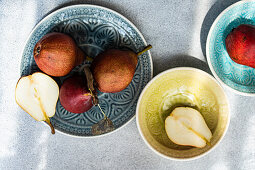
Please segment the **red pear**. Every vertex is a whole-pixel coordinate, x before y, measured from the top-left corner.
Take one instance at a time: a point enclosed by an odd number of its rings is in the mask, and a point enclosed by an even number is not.
[[[66,75],[76,66],[82,63],[85,57],[84,53],[81,50],[76,44],[74,40],[69,36],[65,34],[53,32],[54,33],[49,33],[47,34],[38,41],[34,48],[34,58],[36,63],[41,70],[47,74],[53,76],[57,76],[57,77]]]
[[[235,62],[239,64],[244,65],[255,68],[255,27],[254,25],[242,24],[232,30],[228,35],[225,42],[227,51],[231,59]]]
[[[60,102],[65,109],[70,112],[75,113],[82,113],[88,111],[93,105],[92,100],[92,96],[90,92],[87,87],[86,79],[81,76],[75,75],[65,80],[63,84],[60,89],[60,94],[59,96]]]
[[[93,76],[97,84],[98,88],[101,92],[110,93],[114,93],[119,92],[123,90],[130,84],[135,73],[136,68],[138,61],[138,56],[150,49],[153,46],[149,45],[143,49],[140,53],[136,53],[130,50],[110,49],[107,50],[97,56],[96,57],[91,66],[92,70]]]

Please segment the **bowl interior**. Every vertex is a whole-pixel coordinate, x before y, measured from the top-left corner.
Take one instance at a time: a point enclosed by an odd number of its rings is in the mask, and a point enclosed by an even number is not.
[[[207,57],[210,68],[215,77],[222,83],[233,89],[237,92],[241,92],[243,94],[251,95],[255,93],[255,69],[250,67],[238,64],[231,60],[226,49],[225,40],[227,36],[233,29],[242,24],[248,24],[255,25],[255,1],[239,1],[222,12],[214,22],[212,26],[208,35],[207,44]]]
[[[138,125],[143,136],[147,143],[156,151],[167,157],[174,158],[190,158],[198,156],[208,151],[216,145],[223,135],[227,127],[229,119],[229,108],[227,99],[222,89],[214,79],[206,73],[196,69],[187,68],[185,69],[173,69],[163,73],[153,79],[151,83],[149,83],[142,94],[137,110]],[[181,146],[173,143],[167,136],[165,129],[165,120],[174,108],[179,106],[190,106],[200,111],[213,135],[211,141],[211,145],[207,145],[203,148],[197,148],[189,146]]]

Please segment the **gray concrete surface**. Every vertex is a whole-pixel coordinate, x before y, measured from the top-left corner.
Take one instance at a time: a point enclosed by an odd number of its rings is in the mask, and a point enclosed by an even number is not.
[[[165,159],[158,156],[145,145],[138,132],[135,120],[117,132],[101,138],[86,139],[74,138],[61,134],[51,135],[49,129],[42,123],[38,123],[16,105],[14,98],[14,89],[19,76],[19,66],[24,43],[33,27],[44,17],[51,12],[64,6],[81,3],[95,4],[110,8],[122,14],[135,24],[144,36],[147,42],[153,45],[151,52],[154,64],[154,76],[163,71],[176,66],[193,66],[208,71],[205,55],[205,45],[207,34],[217,15],[236,0],[157,0],[104,0],[79,1],[53,0],[38,1],[34,0],[0,0],[0,23],[1,27],[0,36],[0,127],[0,169],[120,169],[208,169],[212,170],[245,169],[255,169],[255,97],[246,97],[235,94],[227,88],[224,88],[230,100],[231,112],[231,119],[229,128],[225,137],[218,147],[209,154],[197,160],[185,162],[178,162]]]

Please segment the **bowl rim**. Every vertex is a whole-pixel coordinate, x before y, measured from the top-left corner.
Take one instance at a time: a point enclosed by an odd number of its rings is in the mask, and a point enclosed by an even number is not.
[[[214,29],[216,25],[223,15],[236,6],[237,6],[244,3],[251,2],[255,2],[254,0],[246,0],[244,1],[239,1],[231,5],[221,12],[218,16],[214,21],[209,31],[206,42],[206,54],[207,62],[211,71],[213,75],[223,86],[228,88],[229,89],[233,92],[240,95],[247,96],[255,96],[255,91],[254,93],[242,92],[235,89],[226,84],[223,80],[221,80],[215,71],[213,66],[212,65],[209,53],[210,41],[210,40],[212,36],[213,29]]]
[[[27,39],[24,42],[22,50],[22,54],[19,59],[19,67],[21,67],[22,61],[23,56],[25,48],[30,38],[36,29],[44,22],[48,19],[53,16],[58,12],[66,10],[71,8],[84,7],[94,7],[108,11],[122,18],[132,26],[133,28],[138,34],[143,42],[144,42],[145,46],[148,45],[148,44],[145,39],[141,32],[138,29],[132,22],[123,15],[120,13],[109,8],[103,6],[90,4],[74,4],[76,5],[71,5],[54,10],[44,16],[43,17],[38,23],[35,23],[35,25],[28,35]],[[133,116],[126,122],[117,128],[110,132],[99,135],[93,136],[80,136],[67,133],[63,132],[62,131],[55,128],[55,131],[61,134],[63,134],[67,136],[78,138],[97,138],[112,134],[118,131],[124,127],[128,124],[135,118],[136,112],[135,112]],[[150,51],[151,50],[147,50],[151,66],[151,73],[149,79],[150,81],[153,77],[153,64],[152,57]],[[44,125],[48,127],[47,123],[43,122]]]
[[[136,122],[139,133],[141,136],[146,145],[155,153],[160,156],[167,159],[177,161],[188,161],[195,160],[209,154],[212,151],[218,146],[226,134],[227,131],[229,127],[230,121],[230,107],[228,98],[224,90],[221,85],[213,76],[206,72],[197,68],[189,67],[175,67],[177,68],[172,68],[162,72],[156,76],[152,79],[150,81],[145,87],[140,95],[140,96],[137,103],[136,112]],[[201,154],[193,157],[187,158],[178,158],[167,156],[161,153],[151,146],[147,140],[142,132],[139,121],[139,112],[138,112],[142,98],[145,92],[150,86],[150,85],[160,77],[166,74],[174,71],[178,71],[179,70],[184,70],[195,71],[205,75],[206,76],[215,82],[220,88],[226,100],[228,111],[228,116],[226,124],[226,126],[223,133],[220,137],[219,139],[213,147]]]

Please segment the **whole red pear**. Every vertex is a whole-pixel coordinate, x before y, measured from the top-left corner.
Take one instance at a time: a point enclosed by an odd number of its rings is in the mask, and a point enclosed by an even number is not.
[[[110,93],[120,92],[121,91],[125,89],[130,83],[131,82],[135,72],[136,66],[138,62],[137,54],[131,51],[124,51],[116,49],[108,49],[102,53],[97,56],[96,57],[93,61],[91,66],[94,78],[97,83],[98,87],[101,92]]]
[[[242,24],[232,30],[228,35],[225,40],[226,46],[227,51],[231,59],[235,62],[239,64],[244,65],[255,68],[255,27],[254,25]]]
[[[138,56],[142,54],[148,50],[153,47],[151,45],[147,45],[141,52],[136,53],[130,50],[112,49],[108,49],[105,51],[99,54],[93,61],[91,65],[91,67],[92,73],[97,84],[98,89],[102,92],[109,93],[114,93],[119,92],[125,89],[131,82],[135,73],[137,64],[138,62]]]
[[[92,101],[92,97],[88,89],[87,88],[86,78],[84,78],[81,76],[75,75],[65,80],[63,84],[60,89],[60,93],[59,97],[61,105],[68,111],[74,113],[82,113],[87,111],[93,106]]]
[[[63,33],[62,33],[52,32],[54,33],[49,33],[47,34],[38,41],[34,48],[34,49],[33,53],[35,61],[39,68],[44,72],[49,75],[58,77],[67,75],[74,67],[82,63],[84,59],[85,55],[84,54],[79,48],[71,37]]]

